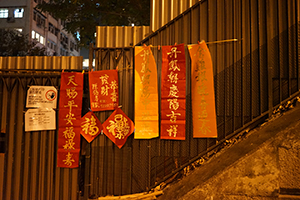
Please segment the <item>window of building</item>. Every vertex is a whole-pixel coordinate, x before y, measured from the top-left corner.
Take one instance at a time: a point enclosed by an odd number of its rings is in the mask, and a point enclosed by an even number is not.
[[[45,44],[45,40],[43,36],[40,35],[40,39],[39,40],[41,44]]]
[[[57,29],[51,22],[50,24],[49,22],[48,27],[49,32],[50,32],[55,35],[57,35],[57,33],[56,29]]]
[[[33,29],[31,35],[33,40],[34,38],[35,40],[35,31]]]
[[[75,41],[70,41],[70,50],[73,51],[75,50],[78,51],[78,47]]]
[[[14,18],[23,18],[24,10],[23,8],[17,8],[19,9],[15,9],[14,12]]]
[[[34,39],[44,45],[45,45],[45,38],[41,35],[33,30],[32,31],[32,39]]]
[[[9,12],[7,8],[1,8],[0,11],[0,18],[8,18],[8,12]]]
[[[35,3],[41,4],[43,1],[44,0],[34,0]]]
[[[57,28],[55,28],[55,34],[58,38],[58,36],[60,32],[61,31]]]
[[[37,18],[37,22],[36,25],[41,28],[44,28],[45,26],[45,19],[41,18],[43,17],[38,16]]]
[[[33,20],[36,21],[36,26],[42,28],[46,27],[45,26],[45,18],[46,20],[45,16],[40,13],[39,13],[36,11],[34,11],[33,16]]]
[[[49,48],[55,51],[56,49],[56,43],[51,40],[48,40],[47,43],[48,48]]]
[[[22,28],[15,28],[15,30],[21,33],[22,33],[23,29],[22,31]]]
[[[35,22],[37,19],[37,14],[34,10],[33,19]]]
[[[63,56],[68,56],[69,55],[67,50],[63,48],[60,48],[60,55]]]
[[[40,35],[40,34],[36,32],[35,34],[35,38],[38,42],[39,41]]]

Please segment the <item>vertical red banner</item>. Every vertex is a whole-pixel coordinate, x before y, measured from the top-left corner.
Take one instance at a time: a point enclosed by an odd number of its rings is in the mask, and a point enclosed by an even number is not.
[[[193,136],[196,138],[217,138],[217,131],[215,107],[214,83],[213,76],[213,69],[211,57],[209,50],[204,42],[199,43],[201,44],[189,45],[188,47],[192,63],[191,76],[192,74],[192,85],[191,89],[192,101],[193,125]]]
[[[95,71],[89,72],[89,78],[90,100],[90,106],[92,111],[97,111],[114,110],[118,108],[119,102],[119,94],[118,87],[119,89],[118,76],[118,71],[116,70],[103,70],[101,71]]]
[[[186,110],[186,71],[185,54],[184,44],[169,46],[162,46],[162,57],[161,90],[161,139],[166,139],[185,140],[185,132]]]
[[[78,167],[79,162],[80,142],[80,129],[82,104],[83,84],[83,73],[77,73],[73,72],[69,73],[64,73],[64,71],[61,75],[60,97],[59,104],[59,118],[58,141],[57,166],[60,167],[70,168],[74,168]]]

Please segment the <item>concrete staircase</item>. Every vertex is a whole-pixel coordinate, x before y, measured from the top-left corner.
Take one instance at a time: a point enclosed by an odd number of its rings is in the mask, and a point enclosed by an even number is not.
[[[222,150],[201,166],[197,168],[181,179],[171,184],[164,189],[164,194],[157,199],[163,200],[224,200],[247,200],[300,199],[300,106],[299,105],[289,110],[270,120],[263,125],[251,131],[242,139],[228,148]]]

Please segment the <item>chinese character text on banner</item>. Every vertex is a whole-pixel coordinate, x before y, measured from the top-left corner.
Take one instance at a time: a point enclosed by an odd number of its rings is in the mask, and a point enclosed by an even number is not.
[[[188,47],[190,55],[192,62],[192,67],[191,71],[192,75],[192,86],[191,90],[192,98],[193,127],[193,136],[196,138],[210,137],[214,138],[217,137],[216,115],[215,112],[215,104],[214,87],[212,62],[209,50],[204,42],[199,43],[201,44],[189,45]]]
[[[128,118],[124,112],[119,108],[117,108],[103,124],[103,131],[106,136],[120,148],[124,145],[128,137],[133,133],[134,129],[134,125],[130,118]]]
[[[185,130],[186,108],[186,74],[185,57],[185,53],[184,44],[169,46],[162,46],[162,61],[161,84],[161,139],[168,139],[185,140]]]
[[[82,117],[81,126],[81,134],[89,143],[92,141],[101,133],[102,129],[102,125],[100,121],[98,119],[93,112],[88,112]]]
[[[64,71],[61,75],[60,100],[59,101],[59,118],[58,141],[57,166],[60,167],[70,168],[74,168],[78,167],[79,162],[80,142],[80,134],[81,126],[80,128],[81,116],[82,101],[83,85],[83,73],[64,73]]]
[[[135,131],[134,135],[135,139],[148,139],[158,137],[159,131],[159,125],[158,121],[159,117],[158,112],[158,102],[157,79],[157,72],[156,65],[150,46],[136,46],[135,49]]]
[[[116,70],[103,70],[101,71],[95,71],[89,72],[89,78],[90,100],[91,111],[96,111],[115,110],[118,106],[119,102],[118,81],[118,71]]]

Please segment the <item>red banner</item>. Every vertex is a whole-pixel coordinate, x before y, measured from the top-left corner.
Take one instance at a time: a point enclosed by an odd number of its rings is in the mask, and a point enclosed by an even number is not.
[[[134,129],[134,125],[133,123],[120,108],[117,108],[103,124],[103,131],[106,136],[120,148],[124,145],[128,137],[133,133]]]
[[[116,70],[103,70],[101,71],[97,71],[89,72],[89,80],[90,98],[90,102],[91,110],[93,111],[97,111],[114,110],[118,107],[119,103],[118,80],[118,71]]]
[[[83,73],[64,73],[64,71],[61,75],[60,97],[59,104],[59,118],[58,141],[57,166],[60,167],[70,168],[74,168],[78,167],[79,160],[80,144],[80,128],[81,114],[82,104],[83,82]]]
[[[58,164],[58,167],[69,168],[74,168],[78,167],[79,159],[79,155],[80,149],[78,149],[71,151],[65,151],[64,149],[60,149],[59,147],[57,155]]]
[[[186,75],[185,54],[184,44],[169,46],[162,46],[162,55],[161,92],[161,139],[166,139],[185,140],[185,129],[186,107]]]
[[[88,112],[82,117],[81,126],[81,130],[80,132],[83,137],[90,143],[93,140],[101,133],[102,129],[102,125],[100,121],[98,119],[93,112]]]
[[[217,129],[216,120],[215,105],[214,86],[213,73],[213,69],[211,57],[209,50],[206,45],[204,41],[199,44],[189,45],[188,47],[192,63],[191,76],[192,74],[192,85],[191,89],[192,99],[193,126],[193,136],[196,138],[217,138]]]

